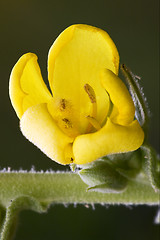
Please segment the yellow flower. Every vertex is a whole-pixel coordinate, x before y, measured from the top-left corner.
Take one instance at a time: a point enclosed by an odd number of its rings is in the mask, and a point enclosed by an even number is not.
[[[38,147],[49,157],[55,161],[65,165],[73,162],[77,164],[84,164],[95,160],[100,157],[109,154],[126,152],[135,150],[139,148],[143,142],[144,138],[144,134],[137,120],[134,120],[135,110],[134,104],[130,95],[124,83],[118,78],[119,56],[115,45],[107,33],[100,29],[86,25],[78,24],[69,27],[61,33],[52,46],[49,52],[48,61],[48,75],[50,87],[53,95],[48,90],[42,78],[36,55],[31,53],[28,53],[22,56],[13,68],[10,79],[10,96],[12,104],[20,120],[20,124],[21,130],[25,137]]]

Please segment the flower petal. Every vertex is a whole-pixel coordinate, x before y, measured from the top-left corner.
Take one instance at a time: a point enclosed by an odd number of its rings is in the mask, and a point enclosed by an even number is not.
[[[22,116],[26,109],[28,109],[30,106],[38,104],[43,102],[47,102],[51,99],[51,95],[44,82],[42,78],[39,66],[37,62],[37,57],[36,55],[31,53],[27,53],[22,56],[18,61],[14,67],[11,74],[10,79],[9,88],[9,92],[12,104],[19,118]]]
[[[48,105],[44,103],[42,104],[36,105],[31,107],[26,110],[21,119],[20,123],[20,127],[22,132],[25,137],[35,145],[50,158],[53,160],[62,164],[66,164],[71,163],[67,155],[67,159],[65,156],[66,155],[65,150],[73,141],[73,139],[64,134],[59,128],[56,124],[48,111],[47,106]]]
[[[116,47],[111,39],[105,31],[91,26],[79,24],[80,25],[73,25],[63,31],[52,46],[49,52],[48,62],[49,82],[54,95],[56,97],[68,100],[72,103],[77,111],[78,118],[82,128],[80,132],[84,132],[88,123],[87,119],[84,118],[91,114],[92,108],[92,104],[86,93],[84,89],[85,84],[89,84],[94,90],[96,95],[97,105],[97,119],[100,123],[103,119],[107,112],[109,103],[108,96],[105,91],[102,87],[99,80],[99,73],[102,68],[107,68],[111,70],[116,74],[118,74],[119,57]]]
[[[112,123],[110,119],[108,118],[106,125],[98,131],[94,133],[78,136],[75,140],[73,146],[73,152],[75,159],[74,163],[79,164],[83,164],[91,162],[103,156],[110,154],[117,153],[121,153],[131,151],[133,151],[137,149],[142,145],[144,138],[144,134],[137,120],[133,121],[130,125],[126,126],[122,126]]]
[[[131,123],[133,121],[135,113],[135,109],[133,101],[131,97],[127,88],[120,78],[117,76],[111,71],[107,69],[103,69],[105,70],[101,71],[101,82],[103,86],[106,90],[107,91],[114,106],[113,112],[110,117],[114,123],[116,123],[122,125],[127,125]]]

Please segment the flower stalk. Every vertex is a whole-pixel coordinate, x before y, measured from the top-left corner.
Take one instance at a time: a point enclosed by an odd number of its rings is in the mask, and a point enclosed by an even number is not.
[[[159,191],[154,191],[149,181],[145,175],[141,174],[133,180],[130,180],[125,191],[117,194],[115,193],[103,193],[95,191],[87,191],[87,186],[81,179],[77,173],[67,172],[39,172],[29,171],[31,172],[23,171],[6,171],[4,170],[0,172],[0,240],[10,240],[14,236],[17,223],[18,212],[24,209],[30,209],[40,213],[45,212],[52,203],[71,204],[105,204],[142,205],[159,205]]]
[[[127,188],[124,192],[116,194],[112,193],[104,194],[103,193],[86,191],[87,186],[80,178],[77,173],[63,172],[50,172],[46,173],[38,172],[21,172],[23,171],[15,172],[3,172],[3,170],[0,174],[0,205],[3,207],[7,207],[11,201],[22,196],[27,196],[33,198],[41,204],[46,206],[52,203],[92,203],[109,204],[107,203],[116,204],[126,204],[124,205],[133,204],[138,205],[136,204],[159,205],[159,195],[157,191],[156,193],[145,176],[141,175],[133,181],[129,181]]]

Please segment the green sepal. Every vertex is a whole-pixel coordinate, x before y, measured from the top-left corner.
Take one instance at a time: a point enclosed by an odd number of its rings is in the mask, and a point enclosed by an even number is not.
[[[136,170],[138,169],[128,169],[130,170],[120,169],[118,168],[116,169],[118,173],[119,173],[123,176],[129,180],[133,180],[137,175],[137,174],[140,172]]]
[[[147,138],[148,132],[148,127],[150,115],[150,113],[148,109],[148,105],[145,97],[144,96],[143,90],[141,86],[140,88],[139,80],[140,78],[132,73],[132,71],[124,64],[122,64],[121,67],[122,73],[124,74],[126,82],[129,88],[132,98],[133,99],[136,111],[135,114],[136,117],[143,129],[145,133],[145,139]]]
[[[158,156],[153,148],[147,145],[143,145],[142,144],[141,149],[143,155],[142,162],[142,168],[147,177],[150,182],[151,185],[155,191],[155,192],[160,191],[160,160],[159,156]]]
[[[79,171],[79,175],[81,178],[89,187],[87,190],[92,190],[101,192],[105,193],[109,192],[116,193],[121,192],[126,189],[127,183],[127,179],[125,178],[121,175],[104,159],[97,159],[92,166],[93,167],[85,168]]]
[[[127,186],[128,180],[133,180],[139,173],[141,169],[141,151],[137,150],[137,151],[127,153],[115,154],[106,156],[91,163],[84,165],[79,165],[76,167],[83,168],[78,172],[82,180],[89,186],[87,190],[92,191],[96,191],[106,193],[119,193],[125,190]]]
[[[142,154],[139,148],[138,150],[131,152],[123,153],[108,155],[102,158],[105,159],[117,170],[120,169],[127,171],[134,171],[136,173],[135,176],[140,172],[142,165],[141,161],[142,155]]]
[[[125,183],[118,186],[114,186],[116,185],[106,183],[98,185],[92,187],[88,187],[87,190],[88,191],[95,191],[103,193],[119,193],[123,192],[126,188],[126,185],[128,185],[124,182]]]

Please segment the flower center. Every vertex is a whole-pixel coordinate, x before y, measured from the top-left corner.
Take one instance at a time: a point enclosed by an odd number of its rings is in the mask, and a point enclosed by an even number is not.
[[[75,103],[72,104],[70,100],[63,98],[53,98],[47,105],[49,113],[52,115],[53,119],[62,131],[68,136],[72,138],[73,138],[73,142],[75,138],[79,135],[83,134],[92,133],[97,131],[103,127],[107,120],[107,118],[112,112],[113,105],[109,97],[110,102],[109,103],[109,109],[106,113],[106,115],[103,120],[102,118],[101,125],[97,119],[97,106],[96,95],[94,90],[89,84],[85,84],[84,86],[84,90],[87,94],[91,104],[90,113],[88,116],[83,115],[82,120],[86,121],[86,126],[82,132],[81,128],[81,124],[82,124],[79,118],[82,109],[75,109],[74,104]],[[67,161],[74,162],[73,149],[73,143],[69,143],[65,148],[64,151],[64,156]],[[107,92],[108,96],[110,95]],[[86,104],[88,104],[87,101]]]
[[[105,117],[101,123],[101,125],[97,119],[97,106],[96,95],[94,90],[87,82],[84,86],[84,89],[88,96],[91,103],[91,105],[90,114],[82,118],[82,121],[87,119],[86,126],[84,130],[83,131],[79,130],[81,129],[81,122],[79,119],[80,109],[75,109],[74,107],[74,103],[72,104],[68,99],[62,98],[61,99],[57,98],[53,98],[51,102],[47,104],[48,108],[48,109],[52,116],[54,120],[63,132],[70,137],[74,138],[73,139],[79,135],[83,134],[92,133],[99,130],[104,125],[107,120],[107,117],[111,114],[113,105],[111,101],[110,102],[109,109]]]

